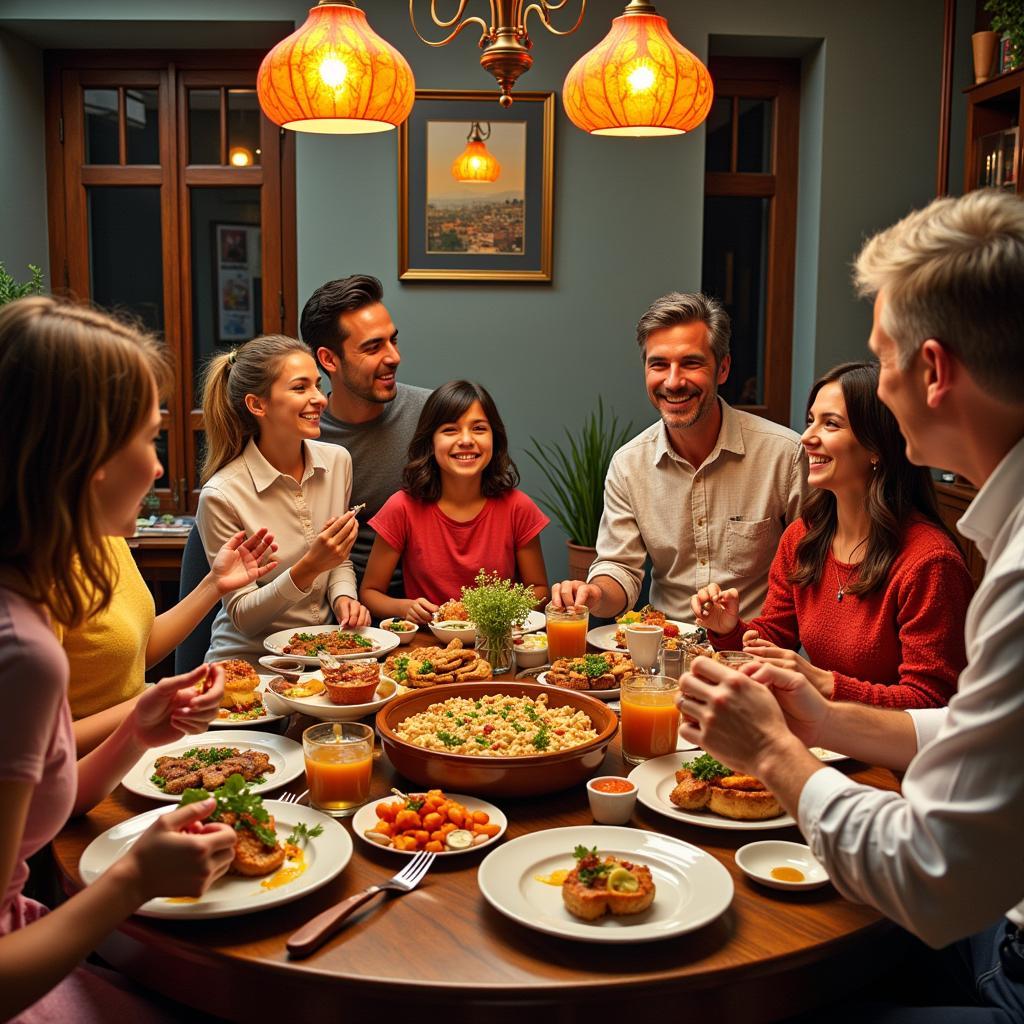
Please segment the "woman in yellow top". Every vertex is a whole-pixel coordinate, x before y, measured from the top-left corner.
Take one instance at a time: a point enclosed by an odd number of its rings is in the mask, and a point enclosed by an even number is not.
[[[273,536],[262,528],[247,539],[244,531],[235,534],[219,551],[208,574],[188,596],[157,617],[153,600],[124,537],[109,537],[104,540],[118,576],[109,606],[71,631],[56,630],[70,664],[69,696],[78,756],[83,756],[101,743],[129,715],[144,687],[146,669],[158,664],[190,634],[222,596],[263,577],[277,566],[276,560],[260,565],[264,556],[276,550]]]

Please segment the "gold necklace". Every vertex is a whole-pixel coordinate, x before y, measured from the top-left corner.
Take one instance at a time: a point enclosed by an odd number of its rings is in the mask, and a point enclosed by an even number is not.
[[[847,573],[844,580],[839,571],[839,561],[833,553],[832,559],[834,571],[837,579],[838,587],[836,594],[836,601],[841,603],[846,593],[852,577],[860,563],[853,564]],[[850,553],[848,557],[852,559],[860,547],[865,544],[868,538],[866,536],[862,541],[858,543]]]

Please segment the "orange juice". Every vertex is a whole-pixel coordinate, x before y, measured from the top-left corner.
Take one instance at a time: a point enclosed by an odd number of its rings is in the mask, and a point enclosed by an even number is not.
[[[310,803],[318,809],[331,813],[350,811],[364,804],[369,798],[372,769],[372,756],[363,752],[356,760],[350,756],[356,752],[342,748],[332,750],[328,745],[306,754],[305,764]]]
[[[586,651],[586,638],[588,622],[587,617],[570,620],[562,620],[548,617],[547,624],[548,660],[552,662],[560,658],[572,658],[581,657]]]
[[[674,703],[677,687],[676,681],[665,677],[635,677],[624,682],[621,694],[621,737],[623,756],[628,763],[637,764],[645,760],[674,752],[676,748],[680,714]]]

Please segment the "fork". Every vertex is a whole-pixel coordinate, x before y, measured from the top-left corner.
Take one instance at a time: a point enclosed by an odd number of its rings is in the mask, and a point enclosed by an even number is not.
[[[309,955],[338,930],[342,923],[360,907],[380,892],[391,890],[405,894],[414,889],[427,873],[436,855],[431,852],[419,851],[403,870],[387,881],[372,885],[323,912],[291,935],[287,943],[288,952],[295,958],[301,958]]]
[[[280,803],[299,804],[308,794],[308,789],[300,794],[290,793],[286,793],[282,794],[275,799]]]

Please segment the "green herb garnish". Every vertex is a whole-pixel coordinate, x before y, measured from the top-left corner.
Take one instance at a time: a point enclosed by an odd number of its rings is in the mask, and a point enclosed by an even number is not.
[[[406,655],[398,657],[395,661],[395,665],[394,678],[399,682],[406,682],[408,674],[408,667],[409,657]]]
[[[711,755],[704,753],[692,761],[682,766],[690,771],[695,778],[703,781],[707,781],[732,774],[732,770],[715,759]]]
[[[482,747],[486,747],[490,746],[491,741],[483,737],[476,737],[475,742]]]
[[[525,727],[521,725],[517,722],[514,721],[510,724],[515,732],[520,733],[525,731]]]
[[[438,730],[435,734],[437,737],[445,746],[450,748],[458,746],[462,744],[463,740],[460,738],[451,734],[444,730]]]
[[[573,856],[580,864],[578,876],[581,883],[588,886],[592,886],[594,882],[610,873],[614,864],[599,860],[596,846],[589,849],[581,845],[577,845],[574,850]]]
[[[430,660],[426,660],[422,662],[418,673],[423,675],[432,673],[436,670]]]
[[[251,791],[241,774],[236,773],[230,776],[226,782],[212,793],[204,789],[186,789],[181,796],[180,806],[206,800],[212,795],[216,801],[216,807],[208,819],[219,822],[225,813],[233,813],[238,817],[233,826],[237,831],[245,827],[253,832],[265,845],[273,847],[277,845],[276,832],[269,826],[270,816],[263,806],[261,797]]]
[[[531,744],[539,751],[547,750],[550,744],[550,739],[548,735],[546,726],[542,726],[541,728],[533,738]]]
[[[292,832],[286,840],[286,844],[297,846],[301,843],[304,844],[306,840],[318,837],[323,833],[323,828],[322,824],[318,824],[312,827],[308,827],[305,823],[299,822],[295,826]]]

